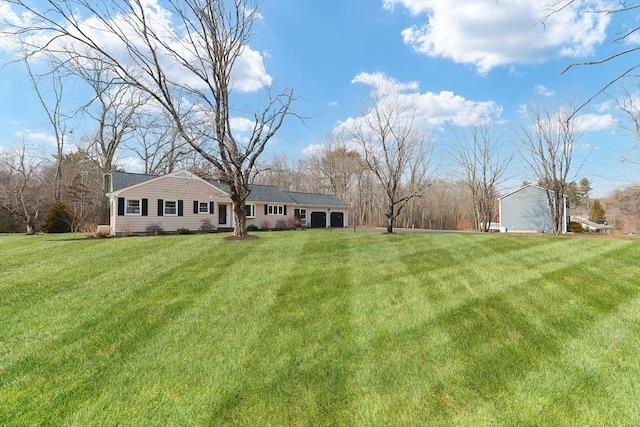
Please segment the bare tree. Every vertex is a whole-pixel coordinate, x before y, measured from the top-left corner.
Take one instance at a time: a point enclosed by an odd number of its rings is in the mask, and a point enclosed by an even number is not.
[[[38,220],[44,197],[41,190],[42,184],[40,173],[43,160],[28,152],[26,145],[23,143],[18,149],[12,152],[0,152],[0,206],[15,219],[25,225],[27,234],[35,234],[36,221]]]
[[[90,140],[94,148],[88,151],[99,154],[95,159],[102,169],[102,192],[100,202],[100,223],[108,223],[109,213],[109,205],[106,195],[111,189],[111,173],[115,168],[116,154],[121,144],[131,135],[135,128],[137,114],[147,101],[147,97],[142,92],[127,84],[123,84],[118,78],[113,76],[113,70],[99,56],[88,60],[77,56],[68,62],[74,73],[91,88],[92,98],[87,104],[86,109],[87,115],[97,123],[97,128]]]
[[[570,106],[553,109],[546,109],[538,105],[535,105],[527,111],[529,122],[521,128],[520,137],[522,144],[523,158],[537,178],[539,183],[545,188],[554,226],[554,233],[561,234],[565,213],[564,197],[568,195],[569,175],[572,170],[575,145],[578,138],[578,128],[574,114],[574,109]]]
[[[397,96],[373,93],[371,107],[363,118],[355,120],[346,130],[355,143],[361,148],[366,166],[377,178],[384,189],[386,201],[385,215],[387,232],[392,233],[395,220],[410,200],[421,196],[427,185],[427,175],[431,153],[424,136],[414,129],[414,112],[403,107]]]
[[[56,166],[54,179],[53,192],[53,196],[55,200],[59,200],[62,195],[62,165],[65,140],[67,133],[67,126],[66,122],[68,117],[62,111],[62,102],[64,82],[64,76],[56,67],[52,66],[52,69],[44,76],[39,76],[35,74],[30,64],[28,55],[25,55],[24,62],[28,77],[37,96],[38,100],[45,112],[48,120],[52,128],[54,137],[56,142],[55,166]],[[51,101],[47,101],[47,97],[43,92],[43,81],[45,77],[50,78],[51,97]]]
[[[621,85],[621,92],[620,96],[616,97],[615,101],[618,108],[623,114],[627,120],[623,120],[619,122],[621,127],[631,135],[635,140],[635,149],[638,153],[636,158],[633,154],[633,150],[622,160],[640,164],[640,82],[636,82],[630,89],[626,84]]]
[[[273,185],[285,191],[301,191],[296,182],[300,180],[301,174],[295,171],[294,162],[285,154],[278,154],[273,156],[270,160],[258,166],[259,171],[254,182],[266,185]]]
[[[640,184],[634,184],[623,188],[617,189],[604,200],[607,211],[608,222],[621,231],[627,232],[640,233]]]
[[[179,167],[186,167],[185,162],[189,153],[193,151],[179,135],[174,125],[172,119],[162,112],[161,114],[143,113],[137,114],[134,120],[132,137],[122,145],[137,155],[144,165],[144,174],[157,175],[170,173]]]
[[[64,193],[63,200],[73,213],[72,231],[89,230],[93,231],[100,220],[100,201],[102,197],[103,172],[97,161],[85,151],[80,150],[64,154],[62,164],[65,178],[63,182]]]
[[[470,127],[468,135],[456,133],[457,142],[452,151],[454,162],[458,164],[461,170],[459,178],[468,188],[472,197],[472,206],[476,230],[488,232],[496,210],[498,187],[506,178],[505,174],[513,158],[513,152],[506,147],[496,129],[489,124],[481,124]]]
[[[319,152],[309,157],[309,167],[317,173],[324,188],[320,191],[331,193],[352,206],[352,198],[357,182],[357,176],[366,166],[360,154],[352,149],[348,148],[347,141],[341,139],[334,134],[325,136],[326,140]]]
[[[634,76],[635,71],[640,69],[640,46],[632,41],[640,32],[640,26],[637,22],[637,16],[640,9],[640,4],[625,0],[621,0],[613,2],[585,2],[577,0],[551,0],[547,3],[545,15],[541,21],[543,26],[554,14],[571,7],[576,7],[580,13],[603,15],[621,15],[625,14],[631,17],[631,25],[616,33],[611,43],[621,44],[621,49],[616,52],[605,57],[591,61],[571,63],[560,74],[565,74],[574,67],[599,65],[612,62],[623,57],[636,58],[630,65],[624,66],[602,87],[574,110],[570,118],[577,113],[585,106],[602,93],[606,92],[609,87],[629,76]]]
[[[235,236],[246,236],[246,213],[244,205],[256,172],[256,163],[267,143],[280,128],[293,100],[293,91],[286,91],[274,96],[269,95],[266,106],[253,114],[252,128],[246,138],[232,129],[232,102],[233,71],[248,45],[258,13],[253,0],[199,0],[169,1],[163,3],[173,19],[171,23],[145,0],[118,2],[90,0],[44,0],[45,11],[38,9],[28,0],[7,0],[13,5],[29,13],[33,23],[29,28],[18,28],[16,32],[22,35],[38,35],[38,41],[47,40],[32,47],[39,50],[60,51],[64,54],[81,58],[99,58],[117,79],[146,93],[165,109],[172,118],[181,137],[214,166],[221,178],[228,182],[234,207]],[[78,16],[92,15],[92,27],[88,27]],[[106,39],[118,41],[119,49],[113,49],[105,44]]]

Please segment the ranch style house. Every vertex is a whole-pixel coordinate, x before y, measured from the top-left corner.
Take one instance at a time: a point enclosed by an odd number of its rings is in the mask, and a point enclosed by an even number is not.
[[[215,180],[205,180],[186,170],[181,170],[160,176],[121,172],[111,172],[111,191],[106,194],[110,204],[110,222],[109,227],[111,235],[144,234],[148,226],[157,224],[166,232],[175,232],[180,229],[198,231],[205,225],[218,231],[228,231],[234,227],[231,201],[228,184]],[[277,187],[265,185],[253,185],[246,202],[247,226],[273,229],[292,225],[296,217],[302,227],[324,228],[348,226],[348,205],[331,195],[283,191]]]

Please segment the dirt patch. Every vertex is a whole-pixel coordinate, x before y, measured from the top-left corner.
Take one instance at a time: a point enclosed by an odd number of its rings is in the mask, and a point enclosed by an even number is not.
[[[230,241],[250,241],[258,239],[258,237],[253,235],[239,236],[231,235],[233,236],[228,236],[224,238],[225,240]]]

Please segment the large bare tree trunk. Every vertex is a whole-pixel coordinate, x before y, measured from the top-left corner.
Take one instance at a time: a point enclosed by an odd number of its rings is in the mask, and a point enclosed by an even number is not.
[[[254,0],[193,0],[171,1],[152,4],[144,0],[113,2],[106,0],[44,0],[36,6],[29,0],[9,0],[11,5],[32,16],[30,28],[16,28],[13,34],[29,41],[29,36],[37,36],[38,43],[31,46],[34,51],[61,54],[82,61],[98,60],[110,72],[107,80],[111,85],[134,88],[145,93],[171,117],[180,136],[209,163],[215,168],[219,178],[229,183],[237,215],[244,216],[244,200],[255,176],[256,164],[267,143],[280,128],[294,98],[292,91],[286,90],[274,96],[269,93],[266,107],[257,110],[249,119],[236,115],[254,124],[248,135],[237,135],[231,124],[234,118],[232,94],[234,71],[243,52],[250,50],[248,43],[252,35],[254,21],[260,17]],[[245,220],[237,221],[234,234],[239,236],[246,235]],[[104,39],[118,42],[119,46],[108,45]],[[260,90],[271,83],[262,79]]]
[[[373,173],[384,190],[386,198],[385,209],[387,232],[392,233],[394,222],[408,202],[421,196],[427,184],[427,173],[430,157],[424,136],[414,130],[414,112],[404,110],[396,94],[384,94],[373,91],[370,108],[362,119],[354,121],[345,131],[362,149],[366,166]]]

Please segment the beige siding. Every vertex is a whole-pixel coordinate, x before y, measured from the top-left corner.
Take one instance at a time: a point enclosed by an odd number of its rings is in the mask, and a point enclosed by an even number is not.
[[[320,211],[327,213],[327,222],[326,226],[329,227],[330,223],[330,218],[331,212],[341,212],[344,216],[344,226],[347,227],[349,222],[348,213],[348,209],[342,207],[316,206],[294,205],[287,205],[287,215],[264,215],[264,204],[257,203],[255,206],[255,218],[247,218],[247,225],[255,225],[260,228],[264,228],[265,222],[268,223],[268,228],[275,229],[280,218],[286,221],[287,227],[293,225],[294,217],[294,209],[307,209],[307,224],[303,225],[308,228],[311,224],[311,213]]]
[[[214,226],[220,226],[218,213],[219,205],[229,203],[229,198],[220,190],[199,179],[170,176],[167,176],[126,189],[116,196],[128,199],[148,199],[148,216],[134,215],[117,216],[117,197],[112,200],[112,216],[115,226],[114,233],[119,234],[143,233],[148,225],[157,223],[167,232],[174,232],[180,228],[186,228],[195,231],[201,228],[203,219],[209,219]],[[165,201],[183,201],[183,216],[158,216],[158,199]],[[214,214],[193,213],[193,201],[206,202],[214,201]],[[227,223],[222,226],[231,226],[231,208],[227,207]]]
[[[294,205],[285,205],[287,210],[286,215],[265,215],[265,203],[255,203],[255,217],[253,218],[247,217],[247,225],[254,225],[262,229],[266,226],[271,229],[275,229],[279,220],[284,220],[287,227],[292,226],[294,217],[293,215]],[[271,203],[271,205],[278,205],[275,203]],[[248,204],[253,204],[249,202]]]

